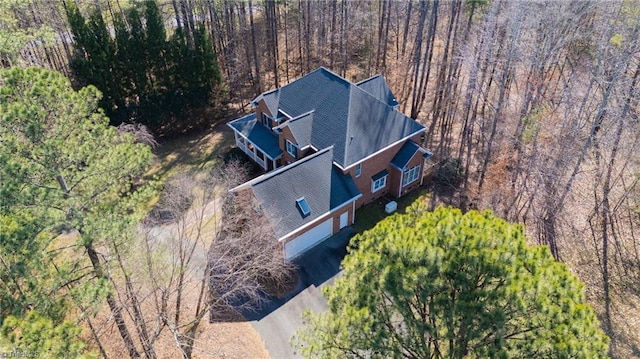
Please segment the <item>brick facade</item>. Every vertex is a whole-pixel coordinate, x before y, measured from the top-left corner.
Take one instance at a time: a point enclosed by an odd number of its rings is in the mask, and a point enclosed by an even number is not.
[[[358,208],[388,194],[394,197],[398,197],[398,193],[401,183],[401,175],[399,170],[391,165],[391,161],[406,141],[403,141],[393,146],[373,157],[362,162],[361,165],[361,175],[356,178],[356,165],[343,172],[350,174],[363,196],[356,202],[356,207]],[[372,185],[372,177],[386,169],[389,173],[385,187],[375,192],[371,193]],[[413,184],[403,189],[401,196],[418,187]],[[410,168],[416,164],[419,158],[422,159],[420,155],[415,155],[410,162]],[[410,139],[420,144],[421,138],[421,134],[417,134]],[[418,180],[418,186],[420,181]]]
[[[282,152],[282,157],[280,160],[280,167],[300,159],[302,154],[298,147],[298,156],[296,157],[291,156],[287,150],[287,140],[292,141],[290,142],[299,147],[297,142],[288,126],[284,126],[282,129],[282,132],[279,137],[278,143]]]

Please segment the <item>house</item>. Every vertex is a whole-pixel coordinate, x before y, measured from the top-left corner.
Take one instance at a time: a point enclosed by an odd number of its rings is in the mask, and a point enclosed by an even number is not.
[[[284,249],[286,259],[294,258],[353,222],[356,209],[383,196],[400,197],[423,184],[425,162],[432,155],[420,145],[426,127],[397,111],[398,104],[386,82],[380,74],[355,84],[324,68],[320,68],[280,88],[262,94],[252,101],[255,112],[227,124],[234,132],[236,145],[264,169],[266,173],[233,189],[235,191],[250,190],[257,199]]]

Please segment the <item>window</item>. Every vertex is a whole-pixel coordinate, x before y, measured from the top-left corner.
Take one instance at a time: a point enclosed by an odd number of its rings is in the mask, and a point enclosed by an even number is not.
[[[289,154],[293,157],[296,158],[297,153],[297,149],[296,147],[291,141],[287,140],[286,141],[286,149]]]
[[[266,126],[271,129],[273,126],[273,119],[264,113],[262,113],[262,123]]]
[[[372,193],[377,191],[385,187],[386,185],[386,178],[387,178],[386,176],[372,182]]]
[[[403,184],[402,182],[403,187],[404,187],[414,182],[419,178],[420,172],[420,165],[418,165],[404,172],[403,177]]]
[[[360,177],[362,168],[361,164],[357,164],[355,170],[355,175],[357,177],[355,178]]]
[[[373,193],[385,187],[388,174],[388,171],[385,170],[377,174],[372,177],[372,183],[371,192]]]
[[[311,210],[305,198],[303,197],[302,197],[296,200],[296,205],[302,216],[304,218],[308,217],[311,213]]]

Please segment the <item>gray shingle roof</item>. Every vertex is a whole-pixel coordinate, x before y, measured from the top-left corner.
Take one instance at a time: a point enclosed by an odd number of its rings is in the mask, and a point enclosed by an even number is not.
[[[401,170],[403,169],[415,154],[416,152],[421,151],[421,147],[413,141],[407,141],[400,149],[391,161],[391,163]]]
[[[352,178],[349,174],[344,174],[336,167],[332,165],[331,190],[331,194],[330,205],[331,209],[334,209],[348,201],[358,198],[361,194]]]
[[[258,124],[256,118],[256,114],[253,113],[230,122],[229,121],[228,125],[244,135],[247,138],[258,147],[264,151],[271,159],[275,159],[283,153],[280,149],[277,136],[263,126]]]
[[[372,77],[357,83],[356,85],[372,95],[379,100],[383,102],[392,107],[398,105],[398,103],[396,99],[383,76],[379,74]]]
[[[423,125],[395,110],[389,105],[358,86],[324,68],[320,68],[276,90],[263,94],[255,100],[264,99],[270,109],[277,103],[276,107],[291,116],[296,117],[314,110],[310,143],[320,150],[334,145],[334,162],[345,168],[402,139],[425,129]],[[378,80],[371,80],[378,84]]]
[[[263,94],[261,96],[264,100],[267,107],[272,115],[272,116],[276,117],[277,115],[279,98],[280,94],[280,89],[276,89],[271,91],[270,91]],[[257,101],[260,97],[256,99]]]
[[[313,120],[313,112],[310,112],[290,120],[284,123],[283,126],[288,126],[292,133],[299,147],[303,148],[311,144],[311,140]]]
[[[349,175],[344,175],[332,165],[333,149],[328,148],[315,154],[257,178],[250,182],[253,193],[261,204],[265,214],[274,228],[275,235],[279,238],[316,219],[327,213],[336,206],[359,197],[360,193]],[[304,197],[311,211],[309,216],[303,218],[297,205],[296,201]]]

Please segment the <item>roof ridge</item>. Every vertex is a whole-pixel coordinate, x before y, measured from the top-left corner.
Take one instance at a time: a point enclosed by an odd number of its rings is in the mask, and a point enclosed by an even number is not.
[[[385,102],[379,99],[375,96],[369,92],[363,89],[359,86],[358,85],[354,85],[354,87],[358,89],[368,96],[381,103],[392,110],[397,112],[404,116],[408,117],[410,116],[407,116],[403,113],[394,108]]]
[[[319,70],[323,70],[333,76],[336,77],[342,81],[347,83],[351,85],[353,85],[353,83],[349,80],[334,72],[327,68],[323,66],[321,66],[317,69]]]
[[[287,126],[292,122],[296,122],[305,118],[306,116],[314,114],[315,110],[315,109],[308,111],[292,118],[273,128],[277,129],[281,129],[286,126]]]
[[[231,189],[230,192],[233,192],[247,188],[249,186],[253,186],[273,177],[307,162],[315,158],[319,157],[327,152],[332,151],[334,146],[332,145],[313,154],[296,161],[290,164],[262,175],[239,185]],[[333,163],[333,155],[330,162]]]
[[[276,88],[275,88],[271,90],[266,91],[260,94],[263,95],[267,95],[280,90],[281,88],[282,87],[278,87]]]
[[[352,94],[353,88],[358,86],[351,84],[349,90],[349,94],[347,110],[346,127],[346,131],[345,136],[346,134],[343,157],[343,162],[347,163],[348,154],[348,150],[353,139],[353,137],[351,134],[350,127],[352,108]]]
[[[358,86],[364,83],[372,80],[376,78],[377,77],[382,77],[382,79],[386,81],[384,77],[381,73],[379,73],[360,81],[354,84],[357,86]]]
[[[313,109],[306,112],[294,117],[283,123],[283,125],[293,121],[297,121],[302,119],[307,116],[311,114],[314,114],[315,110],[316,109]]]

